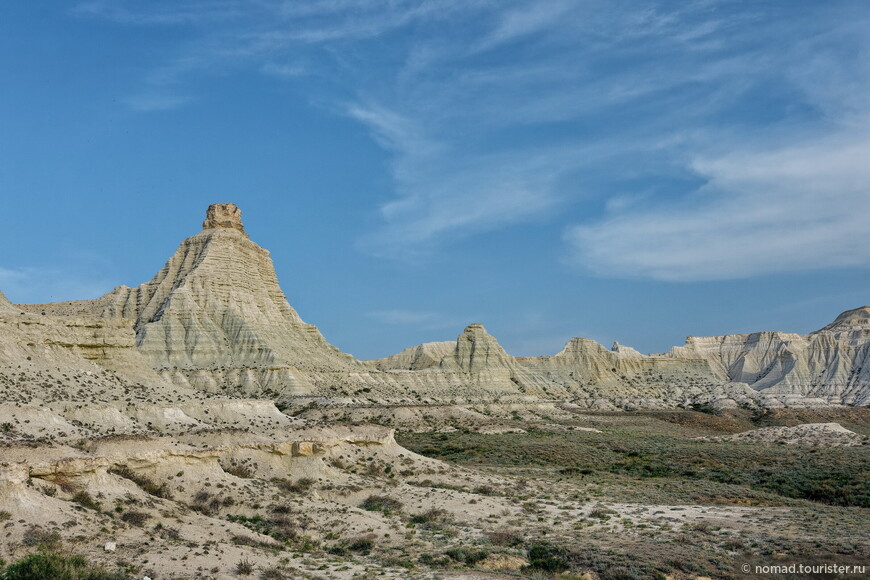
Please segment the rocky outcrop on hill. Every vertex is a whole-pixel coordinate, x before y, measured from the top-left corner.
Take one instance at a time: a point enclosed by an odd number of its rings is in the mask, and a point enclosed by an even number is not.
[[[689,337],[684,346],[671,349],[667,356],[680,361],[690,358],[706,360],[715,374],[725,381],[748,384],[754,389],[770,396],[799,397],[825,403],[839,403],[865,405],[870,403],[870,307],[864,306],[841,314],[832,324],[807,335],[777,332],[768,332],[710,337]]]
[[[151,369],[148,361],[136,347],[134,329],[125,321],[82,316],[52,316],[22,312],[13,308],[0,311],[0,391],[4,396],[3,401],[32,399],[51,400],[65,396],[64,391],[73,389],[78,383],[85,382],[101,389],[116,389],[120,392],[137,385],[141,388],[146,384],[153,394],[172,387]],[[96,395],[90,392],[89,398]]]
[[[846,447],[866,445],[868,438],[843,427],[837,423],[808,423],[789,427],[785,426],[765,427],[731,435],[708,438],[700,438],[716,441],[759,442],[765,443],[816,446]]]
[[[17,311],[2,292],[0,290],[0,312],[15,312]]]
[[[228,386],[248,394],[311,394],[316,373],[350,372],[359,366],[354,359],[327,343],[316,327],[305,323],[288,303],[278,284],[269,253],[248,239],[241,222],[241,212],[231,203],[210,206],[202,232],[183,241],[175,253],[153,279],[135,288],[121,286],[97,300],[39,305],[32,308],[59,315],[88,314],[110,319],[126,319],[134,328],[137,347],[153,369],[172,382],[216,393]]]
[[[589,339],[572,338],[561,352],[551,356],[512,357],[481,324],[470,324],[454,342],[425,343],[380,360],[360,362],[329,344],[314,325],[305,323],[285,299],[268,252],[249,239],[241,220],[241,212],[234,204],[215,204],[208,208],[202,231],[186,240],[153,279],[132,289],[123,285],[95,300],[19,306],[27,312],[32,338],[22,338],[22,326],[7,332],[5,348],[17,356],[32,356],[37,343],[44,352],[66,352],[107,369],[207,393],[286,400],[299,396],[402,402],[453,402],[558,399],[593,408],[671,407],[700,401],[723,405],[758,403],[772,405],[870,404],[870,366],[866,365],[870,343],[870,307],[847,312],[830,325],[810,335],[770,332],[689,339],[665,355],[646,355],[616,342],[610,350]],[[0,299],[0,313],[11,317],[16,308]],[[8,337],[14,335],[17,348],[10,347]],[[55,338],[35,338],[44,332]]]
[[[416,371],[431,368],[440,364],[443,359],[454,351],[456,347],[456,343],[452,341],[425,343],[408,348],[394,355],[371,362],[374,367],[380,370],[403,370]]]

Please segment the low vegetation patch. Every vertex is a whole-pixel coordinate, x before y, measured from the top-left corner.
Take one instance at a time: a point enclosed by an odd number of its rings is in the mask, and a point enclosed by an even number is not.
[[[359,506],[368,511],[378,511],[388,515],[395,513],[401,512],[403,505],[401,501],[386,496],[372,495],[363,501]]]
[[[287,542],[296,539],[298,535],[298,526],[293,520],[281,515],[265,518],[259,515],[248,517],[240,515],[228,515],[227,520],[244,525],[250,529],[259,533],[270,536],[282,542]]]
[[[130,510],[123,513],[120,519],[125,522],[132,525],[137,526],[142,526],[151,516],[144,512],[134,510]]]
[[[106,571],[101,567],[88,562],[84,557],[77,555],[63,555],[51,553],[38,553],[29,555],[7,567],[0,576],[4,580],[131,580],[128,576],[118,573],[111,573]]]
[[[73,495],[71,499],[75,502],[84,507],[95,510],[99,510],[101,506],[100,507],[100,503],[95,500],[91,494],[86,491],[78,491]]]
[[[316,483],[314,479],[307,478],[301,478],[297,480],[283,479],[279,479],[273,480],[273,483],[280,489],[286,492],[297,494],[300,494],[308,492],[312,486]]]
[[[109,470],[109,472],[129,480],[137,485],[146,492],[156,497],[168,499],[171,499],[171,494],[168,486],[165,482],[158,484],[148,477],[144,475],[136,473],[126,465],[119,465]]]
[[[726,443],[697,440],[676,434],[614,428],[599,433],[585,432],[553,432],[530,429],[527,434],[425,433],[402,433],[397,436],[400,444],[418,453],[464,465],[515,468],[546,468],[563,477],[668,480],[689,488],[694,481],[700,496],[733,495],[734,488],[742,488],[747,497],[771,494],[785,498],[801,499],[841,506],[870,507],[870,447],[825,447],[775,446],[752,443]]]

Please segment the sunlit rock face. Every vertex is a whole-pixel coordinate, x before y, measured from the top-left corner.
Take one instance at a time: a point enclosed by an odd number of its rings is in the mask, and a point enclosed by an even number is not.
[[[842,313],[831,325],[806,335],[777,332],[767,332],[709,337],[689,337],[684,346],[673,348],[668,355],[678,359],[689,357],[706,359],[719,377],[731,382],[742,382],[767,395],[800,396],[825,402],[865,405],[870,401],[870,307],[865,306]]]
[[[207,214],[202,226],[204,230],[220,228],[233,229],[245,233],[241,218],[241,211],[235,204],[229,203],[219,203],[210,205],[207,210]]]
[[[149,281],[134,288],[121,286],[95,300],[36,305],[11,305],[0,293],[0,314],[39,315],[45,318],[25,332],[17,328],[18,343],[37,344],[38,329],[69,337],[50,341],[57,356],[63,348],[110,369],[135,369],[136,376],[203,392],[279,399],[300,396],[357,397],[380,401],[447,401],[566,400],[591,408],[675,407],[700,401],[734,405],[750,403],[777,405],[870,404],[870,307],[843,312],[831,325],[809,335],[775,332],[688,338],[685,344],[660,355],[646,355],[616,342],[610,350],[587,338],[573,337],[562,351],[551,356],[515,357],[506,352],[481,324],[471,324],[453,341],[421,344],[377,361],[358,361],[329,344],[314,325],[305,323],[290,305],[280,287],[269,253],[247,237],[238,206],[223,202],[208,207],[201,232],[184,240],[162,269]],[[32,351],[7,344],[7,351],[33,357]],[[95,331],[93,320],[115,320]]]

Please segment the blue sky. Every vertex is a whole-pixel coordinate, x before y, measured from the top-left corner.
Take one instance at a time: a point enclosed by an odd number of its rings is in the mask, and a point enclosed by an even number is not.
[[[284,292],[306,321],[317,324],[331,342],[362,359],[383,356],[420,342],[452,339],[470,322],[483,322],[513,355],[554,354],[573,335],[620,342],[647,352],[660,351],[691,336],[778,329],[805,333],[823,326],[841,311],[870,302],[870,6],[860,1],[671,2],[563,0],[532,2],[505,0],[254,0],[48,1],[10,0],[0,10],[0,179],[4,224],[0,231],[0,288],[15,302],[34,302],[95,297],[120,284],[135,285],[152,277],[184,237],[196,233],[209,202],[237,202],[252,239],[271,251]]]

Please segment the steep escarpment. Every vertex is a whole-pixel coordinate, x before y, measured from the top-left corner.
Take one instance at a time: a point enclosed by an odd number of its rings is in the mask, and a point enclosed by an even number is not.
[[[348,402],[371,401],[403,403],[547,400],[565,400],[595,408],[671,407],[697,402],[719,401],[726,406],[754,402],[766,405],[870,404],[870,307],[846,311],[831,324],[809,335],[775,332],[690,338],[664,355],[646,355],[616,342],[610,350],[590,339],[572,338],[561,352],[551,356],[513,357],[479,324],[469,325],[454,342],[425,343],[377,361],[359,361],[333,347],[314,325],[304,322],[281,291],[269,253],[250,239],[242,223],[240,210],[234,204],[214,204],[208,208],[202,231],[186,239],[153,279],[133,288],[120,286],[96,300],[13,306],[0,296],[0,316],[25,321],[5,324],[10,329],[0,341],[10,360],[58,356],[56,367],[90,361],[105,370],[121,373],[143,383],[158,382],[207,393],[288,401],[300,397],[316,397]]]
[[[170,393],[176,398],[182,393],[153,371],[148,361],[137,348],[134,331],[127,321],[81,316],[53,316],[29,313],[13,309],[0,311],[0,393],[5,401],[49,401],[67,398],[87,386],[81,393],[86,400],[99,399],[101,394],[112,393],[119,398],[132,391],[147,391],[153,396]]]
[[[668,356],[680,361],[690,358],[706,360],[717,376],[729,382],[744,383],[769,396],[796,397],[815,400],[821,403],[870,404],[870,306],[843,312],[833,323],[815,332],[805,335],[777,332],[767,332],[709,337],[689,337],[685,345],[671,349]]]
[[[210,206],[202,232],[183,241],[175,253],[153,279],[135,288],[122,286],[96,300],[33,306],[29,309],[61,315],[85,313],[105,318],[130,320],[135,331],[137,348],[159,374],[176,383],[214,392],[227,388],[239,389],[246,394],[311,394],[318,373],[350,372],[361,367],[357,362],[328,343],[314,325],[306,324],[289,304],[279,286],[269,253],[249,239],[240,221],[241,212],[232,203]]]
[[[371,363],[396,376],[434,376],[451,377],[465,386],[465,400],[474,401],[473,394],[486,390],[504,397],[510,394],[528,400],[569,400],[585,408],[605,409],[680,406],[696,401],[727,399],[734,403],[755,399],[757,393],[743,385],[730,385],[711,370],[708,361],[700,358],[677,360],[660,357],[645,357],[633,349],[616,345],[615,350],[608,350],[597,342],[583,338],[572,338],[560,353],[552,356],[530,357],[512,357],[481,324],[472,324],[452,343],[428,343]],[[432,359],[436,356],[443,357],[437,364]]]

